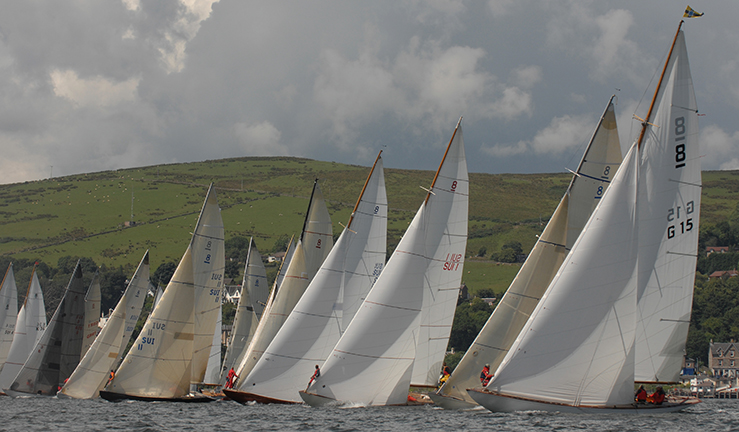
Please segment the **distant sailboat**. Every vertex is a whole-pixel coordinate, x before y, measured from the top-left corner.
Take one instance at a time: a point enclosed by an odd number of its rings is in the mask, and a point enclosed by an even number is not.
[[[81,359],[85,355],[100,331],[99,323],[100,317],[101,290],[98,271],[96,271],[93,277],[92,281],[85,297],[85,313],[84,332],[83,343],[81,353]]]
[[[379,154],[362,190],[349,221],[321,267],[283,325],[249,375],[241,381],[240,391],[223,390],[229,398],[241,403],[252,401],[267,403],[301,403],[298,393],[304,386],[317,363],[323,363],[346,328],[382,270],[385,259],[387,228],[387,205],[382,160]]]
[[[302,233],[300,238],[295,246],[284,274],[284,278],[279,285],[275,284],[262,317],[257,327],[254,337],[248,347],[236,372],[238,376],[237,389],[241,391],[245,391],[244,379],[252,370],[303,294],[331,249],[333,245],[333,238],[331,220],[324,199],[317,181],[315,181]]]
[[[367,406],[406,405],[422,322],[425,292],[437,293],[458,289],[460,285],[467,239],[467,222],[469,185],[460,118],[427,196],[390,259],[346,330],[321,368],[321,376],[299,395],[304,401],[313,406],[332,404],[351,404]]]
[[[215,189],[211,183],[190,242],[161,299],[149,316],[133,346],[124,359],[114,378],[100,394],[104,399],[111,400],[131,399],[149,401],[178,401],[197,402],[211,400],[196,393],[194,388],[202,383],[211,349],[223,283],[223,272],[225,267],[223,226]]]
[[[69,377],[79,363],[84,333],[84,303],[85,291],[83,283],[81,266],[78,261],[64,294],[51,320],[23,366],[8,388],[4,389],[5,393],[13,397],[22,396],[54,396],[65,379]]]
[[[25,363],[34,347],[41,337],[47,324],[43,295],[36,271],[36,267],[34,266],[24,302],[17,316],[12,343],[5,363],[0,372],[0,389],[8,388]]]
[[[149,285],[149,255],[147,250],[121,298],[108,319],[104,327],[59,393],[59,397],[65,396],[81,399],[88,399],[97,397],[100,390],[104,388],[109,379],[110,371],[116,369],[128,344],[142,309]]]
[[[622,158],[612,96],[602,115],[566,192],[524,264],[488,320],[451,375],[438,391],[429,395],[436,404],[447,409],[465,409],[479,407],[467,393],[465,389],[480,386],[479,373],[487,363],[492,373],[498,367],[567,255],[595,207],[600,200],[621,163]]]
[[[10,263],[0,286],[0,368],[1,370],[6,361],[11,347],[16,324],[18,310],[17,295],[17,287],[15,281],[12,262]]]
[[[670,354],[684,349],[693,288],[697,252],[701,181],[697,110],[683,33],[679,26],[641,133],[563,265],[486,388],[468,390],[473,399],[491,411],[538,410],[573,412],[605,412],[650,413],[680,410],[698,401],[685,400],[657,405],[636,404],[633,400],[634,382],[639,379],[640,362],[656,365],[655,371],[662,371],[664,351]],[[652,325],[659,336],[653,342],[646,327]],[[670,346],[664,347],[663,340],[670,340]]]
[[[270,292],[265,267],[260,254],[256,247],[252,237],[249,244],[242,282],[241,293],[234,318],[231,337],[225,355],[219,383],[224,384],[229,371],[239,365],[242,361],[247,348],[253,337],[265,307]]]

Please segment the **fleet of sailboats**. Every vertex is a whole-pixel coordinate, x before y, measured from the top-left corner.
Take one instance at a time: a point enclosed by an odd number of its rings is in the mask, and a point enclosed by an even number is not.
[[[698,400],[685,400],[657,405],[634,404],[634,384],[638,381],[664,382],[676,380],[685,346],[691,306],[697,253],[701,179],[697,110],[683,32],[679,26],[648,113],[642,123],[642,131],[566,259],[486,388],[468,390],[476,402],[493,411],[538,410],[574,412],[650,412],[680,410]]]
[[[8,396],[54,396],[85,399],[197,402],[214,401],[202,388],[224,386],[225,397],[240,402],[365,406],[407,405],[410,387],[436,387],[444,359],[462,281],[468,230],[469,180],[460,118],[421,206],[386,264],[388,209],[382,153],[377,156],[346,225],[334,245],[331,219],[317,179],[313,186],[301,236],[290,244],[270,290],[261,254],[250,239],[231,337],[221,363],[225,260],[224,229],[214,185],[210,184],[189,244],[164,292],[158,290],[155,305],[129,350],[130,342],[149,290],[149,254],[147,250],[106,324],[100,329],[101,285],[97,272],[86,291],[79,260],[49,325],[35,265],[21,310],[11,262],[0,285],[0,387]],[[697,402],[693,399],[671,400],[659,405],[634,403],[634,384],[677,382],[689,328],[697,254],[701,189],[701,173],[696,102],[681,21],[638,137],[622,160],[613,97],[608,102],[565,193],[517,276],[450,377],[430,396],[435,404],[448,409],[473,409],[479,405],[494,412],[525,410],[633,413],[679,411]],[[478,374],[484,365],[492,371],[488,384],[481,386]]]

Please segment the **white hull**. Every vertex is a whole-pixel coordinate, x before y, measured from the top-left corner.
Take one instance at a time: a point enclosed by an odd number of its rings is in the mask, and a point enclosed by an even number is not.
[[[468,402],[464,400],[449,396],[433,393],[429,393],[428,395],[434,403],[436,405],[444,409],[449,410],[466,410],[481,409],[481,406],[473,403]]]
[[[492,412],[539,411],[585,414],[605,414],[614,413],[637,414],[653,414],[679,411],[701,402],[696,399],[686,399],[678,403],[665,403],[661,405],[643,404],[633,404],[618,406],[603,407],[585,406],[574,406],[562,404],[544,402],[496,394],[483,390],[469,389],[468,394],[478,403]]]
[[[311,393],[308,393],[304,391],[300,391],[299,394],[305,403],[313,407],[333,406],[337,406],[342,405],[342,402],[338,401],[335,399],[330,398]]]

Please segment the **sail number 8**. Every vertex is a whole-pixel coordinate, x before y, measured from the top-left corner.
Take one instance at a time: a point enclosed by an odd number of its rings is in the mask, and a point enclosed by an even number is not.
[[[677,117],[674,122],[675,128],[674,127],[676,145],[675,148],[675,160],[676,164],[675,167],[676,169],[681,168],[685,166],[686,155],[685,150],[686,149],[684,141],[686,137],[685,134],[686,134],[685,117]]]
[[[693,224],[692,217],[689,217],[685,220],[680,220],[693,213],[695,209],[694,201],[690,201],[685,205],[684,209],[680,206],[668,209],[667,216],[667,222],[676,222],[673,224],[668,226],[667,231],[667,235],[668,239],[674,238],[676,234],[682,234],[693,230],[694,225]]]

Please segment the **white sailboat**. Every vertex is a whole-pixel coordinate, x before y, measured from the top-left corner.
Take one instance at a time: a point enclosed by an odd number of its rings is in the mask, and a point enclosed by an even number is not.
[[[149,254],[147,250],[138,266],[124,293],[103,328],[58,395],[81,399],[87,399],[96,398],[109,380],[110,371],[117,369],[119,363],[131,337],[140,314],[145,300],[149,282]]]
[[[115,376],[100,396],[111,401],[126,399],[153,401],[175,401],[198,402],[212,400],[195,394],[192,389],[203,382],[215,328],[223,284],[223,272],[225,267],[223,226],[215,190],[211,184],[189,245],[159,302],[150,314],[135,343],[124,359]]]
[[[642,276],[662,273],[662,266],[677,272],[661,288],[660,300],[691,299],[694,279],[701,182],[700,171],[697,112],[683,33],[679,27],[641,133],[569,255],[485,390],[468,390],[473,399],[491,411],[538,410],[574,412],[656,412],[682,410],[698,400],[685,400],[656,405],[637,404],[632,401],[637,365],[645,356],[640,336],[648,308],[644,299],[651,289]],[[686,316],[674,306],[676,315],[668,314],[663,318],[672,328],[667,331],[682,351],[686,340],[676,341]],[[662,348],[658,343],[651,352]],[[663,314],[673,310],[663,307]],[[659,364],[656,358],[649,363]]]
[[[291,258],[286,268],[283,279],[279,285],[275,285],[257,329],[236,372],[239,378],[235,387],[237,391],[246,391],[243,378],[249,374],[263,354],[308,286],[331,249],[333,245],[332,227],[330,217],[321,191],[316,180],[313,190],[301,237],[293,249]]]
[[[15,281],[12,262],[10,263],[0,286],[0,370],[3,367],[8,356],[12,342],[16,324],[18,310],[17,295],[17,287]]]
[[[422,322],[421,318],[425,292],[437,293],[456,289],[460,286],[467,235],[467,221],[469,185],[460,118],[427,196],[390,259],[346,330],[321,368],[321,376],[299,395],[304,401],[313,406],[332,404],[350,404],[366,406],[406,405]]]
[[[247,348],[253,337],[265,307],[270,292],[265,267],[260,254],[252,237],[248,248],[242,283],[241,293],[234,318],[231,337],[225,355],[220,380],[221,385],[225,383],[228,373],[233,368],[238,367],[242,360]]]
[[[98,270],[94,275],[85,297],[85,317],[83,343],[81,351],[81,358],[84,357],[100,331],[99,323],[100,317],[101,290]]]
[[[36,271],[36,267],[34,266],[24,302],[17,316],[12,342],[6,362],[0,371],[0,390],[9,387],[27,359],[46,328],[47,323],[43,295]]]
[[[586,148],[579,165],[572,178],[568,188],[530,254],[490,317],[451,375],[438,391],[429,395],[436,404],[447,409],[467,409],[479,407],[467,393],[465,389],[480,386],[479,373],[487,363],[492,373],[498,367],[567,255],[595,207],[600,200],[621,163],[622,159],[614,109],[613,97],[611,97]]]
[[[387,228],[387,205],[382,160],[379,153],[354,208],[350,219],[330,253],[281,328],[249,375],[242,380],[241,392],[226,392],[230,398],[242,403],[253,401],[264,403],[301,403],[298,393],[304,386],[317,363],[323,363],[343,333],[382,270],[385,259]]]
[[[84,306],[85,289],[83,283],[81,266],[78,261],[64,294],[51,320],[26,361],[11,383],[9,387],[4,389],[5,393],[13,397],[22,396],[54,396],[66,378],[69,377],[79,363],[83,337],[82,329],[84,325]]]
[[[220,375],[221,371],[221,358],[222,346],[221,342],[222,326],[222,304],[223,300],[221,296],[219,307],[217,319],[211,344],[211,349],[210,351],[203,383],[208,386],[215,387],[219,386]]]

